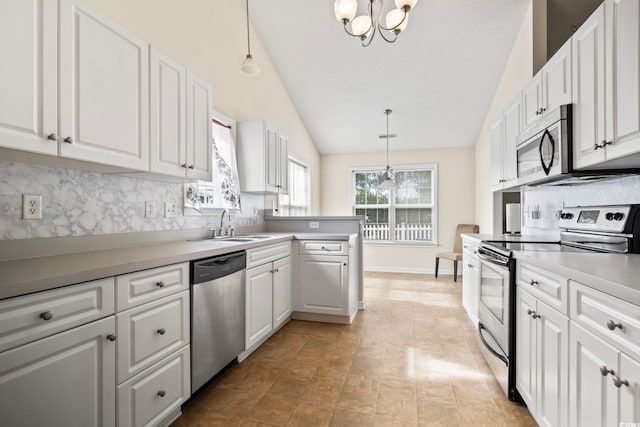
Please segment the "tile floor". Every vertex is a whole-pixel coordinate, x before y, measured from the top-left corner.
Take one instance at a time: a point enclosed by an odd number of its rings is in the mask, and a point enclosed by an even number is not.
[[[297,321],[291,321],[241,364],[234,366],[188,404],[172,427],[241,426],[536,426],[526,408],[510,403],[499,388],[481,355],[475,329],[462,309],[460,282],[454,284],[449,277],[434,278],[426,275],[367,273],[365,277],[366,310],[360,311],[351,326]]]

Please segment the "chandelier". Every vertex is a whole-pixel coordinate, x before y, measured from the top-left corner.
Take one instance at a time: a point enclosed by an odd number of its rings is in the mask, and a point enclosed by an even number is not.
[[[358,5],[357,0],[335,0],[334,7],[334,12],[337,19],[343,23],[345,31],[351,36],[360,38],[363,47],[369,46],[377,30],[386,42],[391,43],[395,42],[398,36],[405,28],[408,22],[409,12],[416,4],[418,0],[395,0],[395,4],[396,8],[388,12],[385,19],[386,27],[381,22],[381,17],[383,10],[384,0],[368,0],[368,14],[364,15],[356,16]],[[388,38],[384,33],[390,33]],[[347,28],[350,22],[351,29]]]

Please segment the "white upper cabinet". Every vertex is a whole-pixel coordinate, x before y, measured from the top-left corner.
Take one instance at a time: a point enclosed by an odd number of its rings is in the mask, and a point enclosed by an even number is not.
[[[568,104],[572,103],[572,70],[571,41],[569,40],[564,44],[524,88],[522,94],[523,124],[523,128],[527,129],[536,122],[548,112],[564,104]]]
[[[574,167],[579,168],[603,161],[604,157],[604,150],[596,149],[605,138],[605,76],[605,35],[604,28],[605,8],[603,3],[572,36],[574,72],[573,80],[574,104],[574,135],[573,139],[574,149]]]
[[[503,163],[503,151],[504,129],[504,119],[501,114],[490,126],[489,130],[490,138],[490,158],[491,168],[490,173],[492,190],[502,189]]]
[[[516,184],[517,176],[517,146],[522,126],[522,119],[523,115],[522,110],[524,95],[519,94],[513,101],[509,103],[505,109],[490,127],[491,183],[493,191],[509,188]]]
[[[150,55],[150,158],[150,171],[181,177],[185,176],[187,167],[186,160],[186,68],[155,48],[150,48]]]
[[[212,87],[208,82],[187,70],[187,92],[186,96],[187,138],[187,178],[210,181],[212,177],[212,132],[211,128],[212,124]]]
[[[88,1],[78,0],[60,0],[59,21],[60,136],[64,142],[60,144],[60,154],[64,157],[95,162],[139,170],[149,170],[149,75],[148,44],[90,6]]]
[[[242,187],[242,191],[254,193],[273,193],[286,194],[288,190],[288,138],[280,131],[266,122],[261,120],[238,122],[238,159],[240,178],[240,183]]]
[[[607,108],[606,123],[606,156],[607,160],[613,159],[640,151],[640,2],[636,0],[607,0],[606,5],[605,17],[606,39],[606,102]],[[637,162],[634,166],[640,166]]]
[[[4,65],[0,68],[0,146],[54,155],[58,153],[57,134],[57,11],[55,2],[38,0],[3,0],[0,4],[0,54]]]

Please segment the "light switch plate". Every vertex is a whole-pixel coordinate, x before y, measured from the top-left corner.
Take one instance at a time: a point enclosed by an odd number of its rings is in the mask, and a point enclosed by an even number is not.
[[[27,220],[34,219],[42,219],[42,197],[39,195],[31,195],[23,194],[23,219]]]
[[[154,218],[156,215],[156,202],[152,200],[149,200],[145,201],[145,217],[148,218]]]
[[[177,217],[177,204],[174,202],[165,202],[165,218],[173,218]]]
[[[319,227],[319,222],[317,221],[310,221],[309,224],[309,228],[314,229],[318,229]]]

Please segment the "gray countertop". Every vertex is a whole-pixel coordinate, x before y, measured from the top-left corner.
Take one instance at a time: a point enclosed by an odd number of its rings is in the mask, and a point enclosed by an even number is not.
[[[220,255],[231,252],[294,239],[315,240],[348,240],[353,234],[301,233],[259,233],[272,236],[270,238],[249,242],[232,242],[220,240],[181,241],[159,244],[153,244],[110,250],[92,251],[83,253],[60,255],[14,260],[0,262],[0,299],[37,292],[150,268]]]

